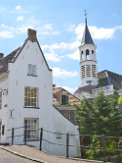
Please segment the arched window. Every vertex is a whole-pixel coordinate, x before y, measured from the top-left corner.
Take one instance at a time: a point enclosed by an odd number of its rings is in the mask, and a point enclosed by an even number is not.
[[[84,58],[84,54],[83,53],[85,52],[81,51],[81,57],[82,61]]]
[[[86,57],[88,60],[89,56],[89,51],[90,50],[86,49]]]
[[[92,50],[92,54],[94,54],[94,50]]]
[[[90,50],[86,49],[86,56],[89,55],[89,51]]]

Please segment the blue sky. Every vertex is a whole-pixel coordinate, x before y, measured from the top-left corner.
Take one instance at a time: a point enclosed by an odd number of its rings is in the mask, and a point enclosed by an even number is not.
[[[14,50],[23,44],[27,36],[27,29],[30,28],[37,30],[37,36],[38,40],[46,58],[49,65],[53,70],[53,83],[57,85],[65,88],[72,92],[77,89],[80,85],[80,75],[79,54],[78,47],[82,38],[84,27],[84,11],[86,8],[88,15],[88,26],[94,41],[97,47],[97,66],[98,72],[106,69],[117,73],[122,74],[122,49],[121,51],[122,43],[122,0],[104,0],[100,1],[96,0],[30,0],[8,0],[6,1],[0,0],[0,51],[6,55],[10,54]]]

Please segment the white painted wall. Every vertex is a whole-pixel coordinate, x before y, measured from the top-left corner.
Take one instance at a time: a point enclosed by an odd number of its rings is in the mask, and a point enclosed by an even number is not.
[[[61,138],[60,141],[55,138],[57,137],[53,134],[50,134],[44,133],[44,138],[50,141],[56,142],[61,144],[66,143],[66,133],[72,133],[77,135],[70,139],[70,143],[75,145],[74,148],[70,149],[70,156],[78,156],[79,134],[77,127],[70,122],[59,113],[56,109],[52,107],[52,73],[48,68],[43,57],[39,48],[37,42],[32,42],[28,40],[21,52],[21,53],[18,57],[14,63],[9,63],[9,69],[8,78],[5,83],[8,83],[8,106],[6,109],[6,114],[4,111],[2,114],[2,121],[6,121],[4,123],[6,127],[5,129],[6,133],[1,139],[3,142],[7,142],[11,143],[11,139],[6,137],[11,136],[11,132],[9,132],[6,130],[13,128],[24,126],[24,118],[38,118],[39,120],[39,128],[43,127],[45,129],[51,131],[65,133],[64,137]],[[39,91],[39,109],[28,108],[24,108],[24,90],[25,86],[27,86],[38,87]],[[56,154],[66,155],[66,146],[61,147],[47,144],[43,142],[43,149],[51,153]],[[37,77],[35,77],[27,76],[28,70],[28,64],[32,64],[37,66]],[[22,144],[23,142],[23,137],[19,136],[14,139],[14,143],[18,144]],[[23,128],[22,128],[15,131],[15,135],[23,135]],[[30,144],[35,145],[39,148],[39,141],[33,142],[27,142]],[[8,110],[13,110],[13,118],[10,118],[10,111]]]

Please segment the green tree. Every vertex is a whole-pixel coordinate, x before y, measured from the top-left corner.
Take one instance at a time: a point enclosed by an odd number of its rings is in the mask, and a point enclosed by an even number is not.
[[[90,100],[85,98],[82,100],[80,105],[76,105],[76,116],[78,121],[80,132],[80,133],[84,134],[88,134],[95,135],[93,134],[99,135],[103,134],[105,135],[118,136],[122,136],[122,130],[121,121],[122,123],[121,111],[120,109],[116,110],[117,105],[117,99],[113,96],[105,96],[103,92],[101,92],[92,100]]]
[[[118,100],[118,103],[119,105],[122,104],[122,96],[120,96]]]
[[[82,142],[83,145],[92,147],[89,150],[83,151],[84,158],[88,158],[93,159],[97,158],[102,157],[105,155],[105,151],[100,149],[101,150],[97,149],[103,147],[106,148],[106,155],[110,156],[116,154],[115,148],[118,148],[118,143],[119,139],[114,137],[122,136],[122,118],[121,111],[120,109],[116,109],[118,105],[118,101],[113,94],[113,96],[105,96],[103,92],[100,92],[95,98],[91,100],[85,98],[82,100],[80,105],[76,105],[76,114],[79,126],[81,136],[82,135],[87,135],[87,136],[84,142]],[[106,136],[114,136],[113,138],[109,139],[108,140]],[[98,137],[96,136],[94,135],[98,135]],[[99,147],[96,149],[95,147]]]

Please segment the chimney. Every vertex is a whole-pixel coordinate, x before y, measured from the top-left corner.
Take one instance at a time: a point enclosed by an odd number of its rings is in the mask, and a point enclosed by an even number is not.
[[[28,36],[29,40],[33,41],[32,42],[36,41],[36,30],[30,29],[29,27],[28,32]]]
[[[2,53],[0,53],[0,59],[1,61],[4,57],[4,54]]]

